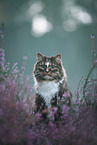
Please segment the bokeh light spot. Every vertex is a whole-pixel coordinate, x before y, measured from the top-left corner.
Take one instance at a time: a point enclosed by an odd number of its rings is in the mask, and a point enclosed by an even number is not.
[[[61,13],[62,11],[63,23],[63,27],[66,31],[71,32],[75,31],[80,25],[84,24],[86,25],[87,23],[87,25],[92,23],[92,18],[88,11],[83,7],[76,4],[75,1],[70,1],[70,0],[68,1],[64,1],[63,3],[63,7]]]
[[[53,24],[52,26],[51,21],[50,23],[44,15],[37,15],[33,17],[32,22],[32,35],[37,36],[35,37],[40,37],[44,35],[46,33],[51,31],[53,27]]]

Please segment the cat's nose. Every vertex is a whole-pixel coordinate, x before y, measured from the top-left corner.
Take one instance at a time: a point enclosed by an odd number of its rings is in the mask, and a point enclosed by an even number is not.
[[[46,68],[45,72],[46,71],[47,74],[49,72],[49,68]]]

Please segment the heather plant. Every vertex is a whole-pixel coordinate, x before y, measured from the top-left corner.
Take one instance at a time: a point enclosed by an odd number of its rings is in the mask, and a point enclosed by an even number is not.
[[[17,144],[21,140],[25,138],[25,135],[27,131],[27,125],[30,120],[30,117],[28,121],[28,115],[29,117],[32,112],[32,104],[30,103],[28,104],[31,93],[31,90],[29,84],[28,86],[27,78],[25,82],[23,76],[24,75],[25,63],[25,57],[22,59],[24,59],[22,68],[20,73],[18,69],[17,63],[14,64],[12,68],[10,68],[10,63],[6,63],[5,60],[5,55],[3,47],[3,43],[4,35],[3,30],[2,28],[1,35],[1,39],[0,58],[0,144]]]
[[[97,107],[96,109],[97,103],[97,72],[95,71],[97,68],[97,62],[94,49],[94,35],[91,36],[92,42],[92,67],[89,72],[88,76],[85,79],[83,76],[79,82],[78,89],[75,95],[76,99],[72,101],[72,105],[68,107],[68,100],[66,100],[68,93],[64,93],[62,98],[60,100],[60,96],[58,96],[58,104],[57,104],[60,109],[61,116],[58,121],[43,120],[40,113],[34,113],[33,108],[33,97],[32,86],[30,85],[28,77],[24,77],[25,66],[27,58],[23,56],[23,64],[20,71],[18,68],[18,63],[14,63],[13,67],[10,67],[10,63],[6,63],[5,59],[5,55],[3,47],[4,33],[4,26],[2,26],[1,33],[1,37],[0,60],[0,145],[41,145],[39,144],[48,145],[82,145],[80,144],[87,145],[97,145]],[[56,114],[57,108],[55,107],[53,111],[50,115]]]
[[[85,101],[83,102],[87,104],[93,104],[91,105],[96,106],[97,104],[97,58],[94,47],[94,37],[95,36],[91,35],[92,47],[92,52],[91,50],[92,56],[92,65],[88,74],[86,78],[83,76],[80,81],[78,87],[77,91],[77,95],[76,95],[78,99],[81,95],[82,96],[81,99],[81,101]],[[83,82],[83,86],[80,86],[81,82]]]

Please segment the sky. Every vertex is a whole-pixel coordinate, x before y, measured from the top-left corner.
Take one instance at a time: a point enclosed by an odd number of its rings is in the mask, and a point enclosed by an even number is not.
[[[25,74],[29,76],[32,74],[33,68],[36,61],[36,56],[37,52],[41,52],[43,54],[47,56],[54,56],[61,52],[62,58],[63,65],[67,73],[68,79],[68,83],[69,87],[73,93],[76,91],[79,82],[82,76],[86,77],[92,64],[91,49],[91,35],[92,33],[95,37],[94,45],[96,53],[97,51],[97,1],[95,0],[80,0],[82,1],[74,0],[18,0],[0,0],[0,25],[4,22],[4,46],[6,57],[6,61],[11,63],[12,66],[16,61],[20,68],[22,64],[22,60],[23,56],[27,56],[27,61]]]

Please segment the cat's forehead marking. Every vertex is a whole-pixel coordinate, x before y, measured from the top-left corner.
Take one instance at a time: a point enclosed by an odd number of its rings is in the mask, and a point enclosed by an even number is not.
[[[50,65],[50,62],[47,62],[45,63],[47,67]]]

